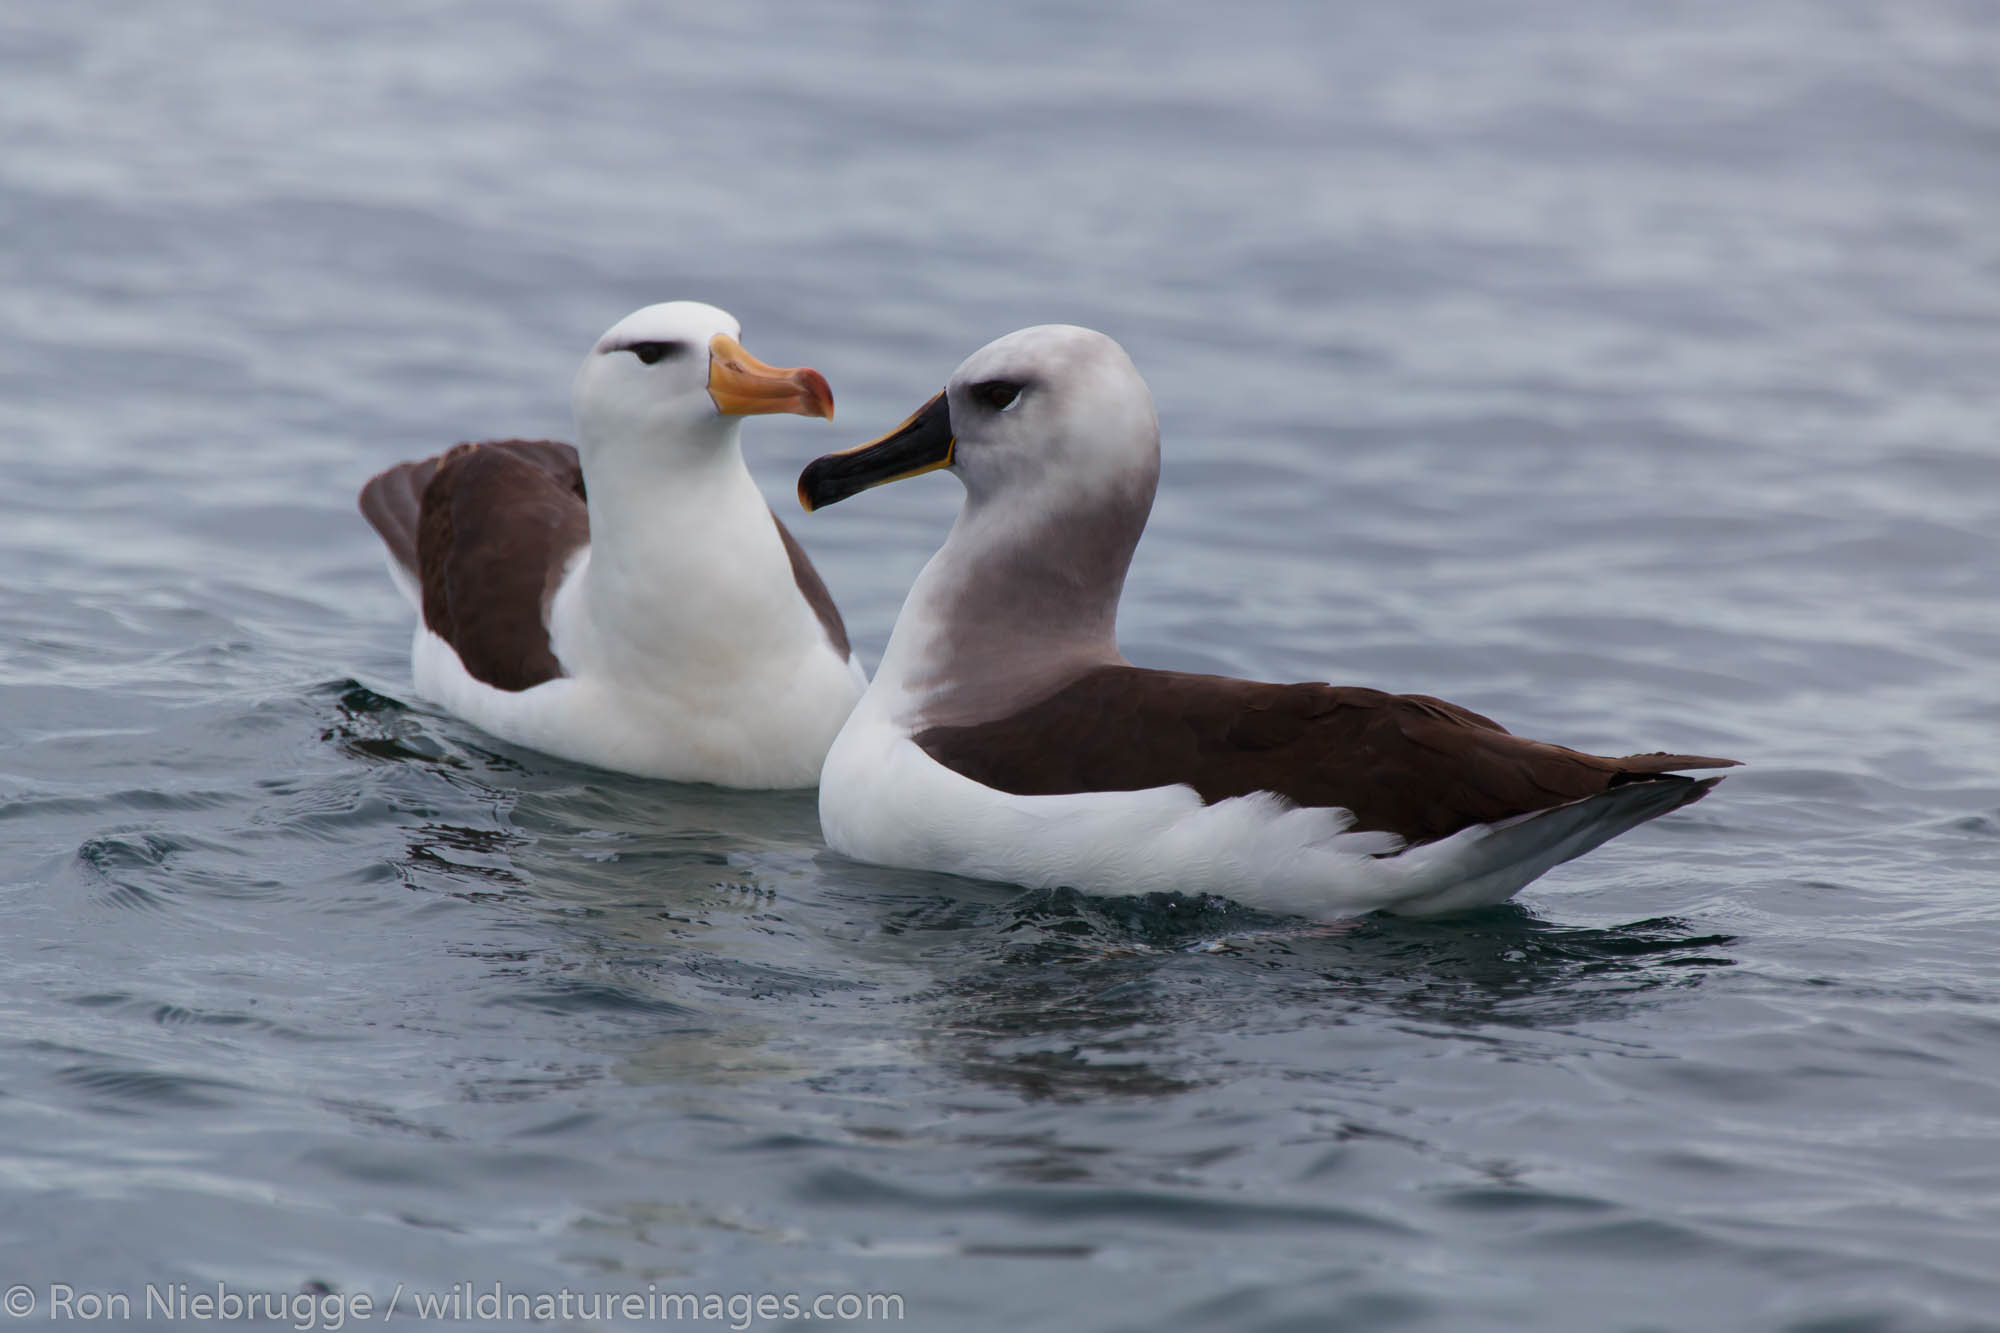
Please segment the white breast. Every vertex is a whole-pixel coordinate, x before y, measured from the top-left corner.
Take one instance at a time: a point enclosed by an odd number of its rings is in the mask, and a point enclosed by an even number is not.
[[[1400,839],[1382,832],[1346,832],[1351,816],[1343,809],[1297,807],[1272,794],[1257,794],[1204,805],[1194,789],[1181,785],[1134,791],[1023,797],[986,787],[933,761],[895,720],[898,699],[878,681],[849,719],[825,760],[819,799],[822,828],[831,848],[858,860],[1046,888],[1062,886],[1100,894],[1216,894],[1259,909],[1328,919],[1384,910],[1415,917],[1459,911],[1504,901],[1548,870],[1652,816],[1664,794],[1641,783],[1513,820],[1469,828],[1444,839],[1398,853]]]
[[[803,787],[815,784],[825,752],[867,683],[856,662],[835,653],[816,614],[800,594],[770,512],[745,474],[741,493],[711,494],[697,512],[663,513],[653,540],[624,535],[615,551],[592,546],[577,556],[550,605],[550,645],[567,674],[522,692],[501,691],[470,677],[449,645],[419,625],[413,649],[413,670],[419,691],[496,736],[572,760],[647,777],[748,787]]]

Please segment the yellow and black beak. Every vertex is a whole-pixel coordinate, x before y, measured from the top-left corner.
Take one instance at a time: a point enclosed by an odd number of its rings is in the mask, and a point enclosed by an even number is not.
[[[798,492],[801,505],[809,512],[845,499],[863,490],[951,466],[956,442],[946,394],[941,391],[891,432],[871,442],[814,459],[799,476]]]
[[[708,392],[719,414],[739,416],[784,413],[833,419],[833,396],[825,378],[813,368],[773,368],[750,355],[734,337],[720,333],[711,338]]]

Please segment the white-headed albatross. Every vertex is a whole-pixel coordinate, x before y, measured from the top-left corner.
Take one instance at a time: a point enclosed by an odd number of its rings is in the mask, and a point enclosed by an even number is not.
[[[1120,654],[1113,627],[1123,582],[1156,492],[1160,444],[1150,392],[1123,348],[1103,334],[1072,326],[1036,326],[996,340],[964,361],[941,392],[898,428],[870,444],[817,459],[800,475],[800,500],[810,511],[887,481],[949,467],[967,491],[957,522],[908,595],[873,683],[834,743],[821,778],[820,815],[829,846],[861,861],[1098,893],[1209,892],[1270,909],[1330,918],[1378,909],[1425,916],[1502,901],[1547,870],[1644,821],[1703,797],[1717,779],[1695,780],[1671,771],[1733,766],[1728,759],[1662,753],[1606,758],[1514,736],[1483,716],[1431,697],[1317,683],[1275,684],[1134,667]]]
[[[417,692],[498,737],[575,761],[649,777],[757,788],[804,787],[815,783],[826,750],[867,683],[824,582],[758,491],[739,451],[743,416],[777,412],[832,418],[832,395],[818,371],[766,366],[741,348],[737,320],[709,304],[674,302],[644,307],[616,324],[591,349],[574,381],[573,401],[579,444],[516,440],[468,444],[376,475],[361,491],[360,509],[387,544],[391,574],[421,613],[411,654]]]

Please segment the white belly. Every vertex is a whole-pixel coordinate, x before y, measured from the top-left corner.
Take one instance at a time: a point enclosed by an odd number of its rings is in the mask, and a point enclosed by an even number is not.
[[[819,800],[823,832],[831,848],[858,861],[1117,896],[1161,892],[1220,895],[1259,909],[1333,919],[1378,910],[1425,916],[1502,902],[1541,874],[1651,815],[1634,813],[1630,796],[1597,798],[1495,825],[1478,827],[1391,856],[1401,843],[1392,833],[1347,833],[1348,811],[1297,807],[1266,793],[1205,804],[1191,787],[1021,797],[986,787],[933,761],[890,719],[879,683],[850,718],[826,759]]]
[[[518,692],[499,690],[470,677],[449,645],[419,624],[413,644],[413,673],[417,690],[451,712],[508,741],[578,762],[652,778],[753,788],[809,787],[816,783],[825,753],[864,685],[859,669],[822,642],[788,658],[748,663],[730,682],[705,681],[693,691],[684,680],[616,681],[603,677],[564,677]]]

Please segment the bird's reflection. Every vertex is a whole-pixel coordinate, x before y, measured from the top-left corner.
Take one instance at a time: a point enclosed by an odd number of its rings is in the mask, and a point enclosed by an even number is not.
[[[1730,936],[1701,933],[1673,917],[1608,928],[1552,926],[1516,904],[1431,923],[1377,917],[1321,924],[1265,917],[1216,899],[1149,898],[1099,899],[1058,891],[1024,894],[985,912],[983,922],[957,924],[964,948],[925,950],[940,978],[925,998],[932,1012],[925,1047],[969,1080],[1031,1099],[1078,1100],[1159,1096],[1197,1087],[1218,1077],[1209,1047],[1215,1039],[1283,1023],[1302,1028],[1348,1024],[1367,1014],[1502,1041],[1508,1028],[1528,1032],[1618,1016],[1729,962]],[[905,910],[900,927],[925,929],[924,912]]]

